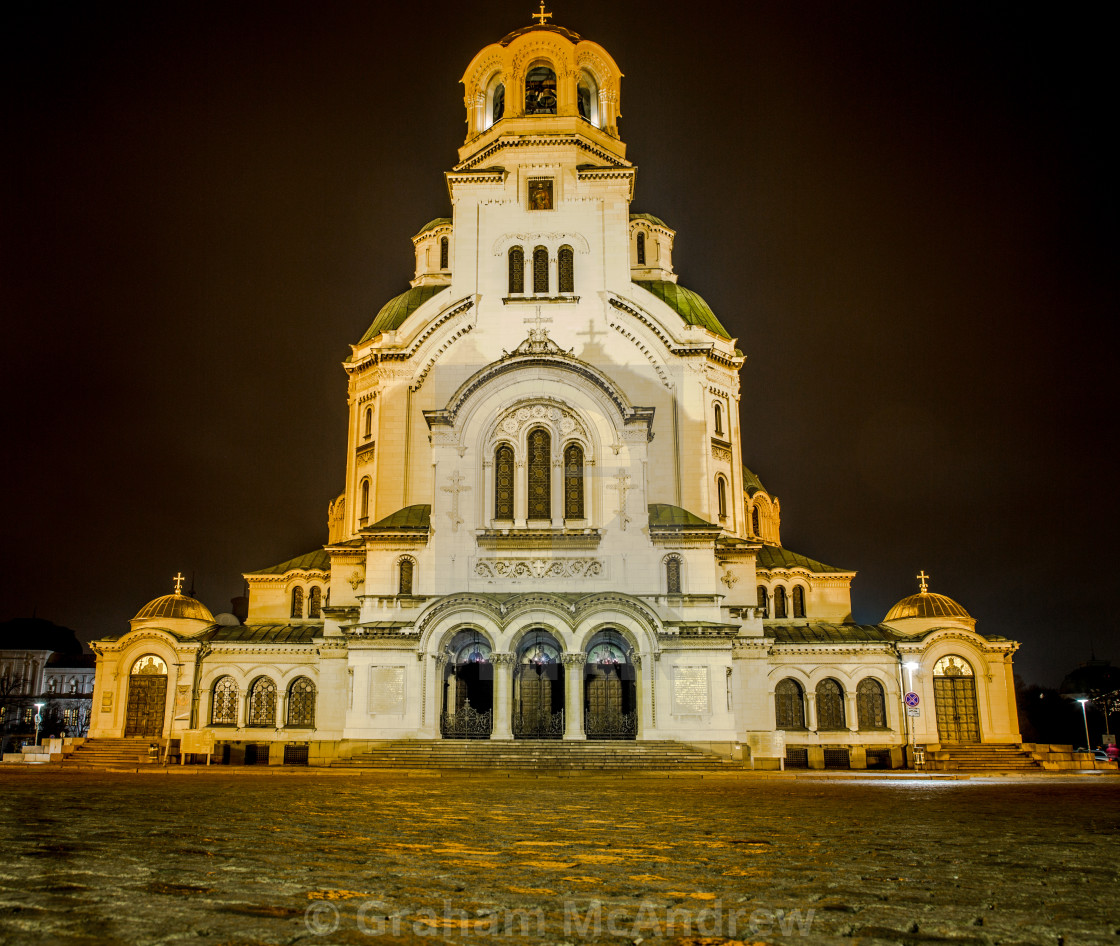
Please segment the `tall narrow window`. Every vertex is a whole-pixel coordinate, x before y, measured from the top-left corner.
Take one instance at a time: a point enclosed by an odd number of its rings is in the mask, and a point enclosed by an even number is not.
[[[499,84],[494,88],[491,109],[491,123],[494,123],[502,119],[504,115],[504,109],[505,89],[504,84]]]
[[[409,595],[413,594],[414,561],[409,558],[401,558],[399,565],[399,577],[398,594],[403,595]]]
[[[304,592],[302,587],[296,586],[291,593],[291,603],[290,618],[302,619],[303,615]]]
[[[289,686],[287,706],[287,726],[298,728],[310,728],[314,726],[315,704],[316,691],[314,685],[308,677],[299,677]]]
[[[723,434],[722,408],[721,404],[717,403],[714,406],[714,430],[717,435],[722,436]]]
[[[524,292],[524,252],[521,246],[514,246],[509,251],[509,294],[519,294]]]
[[[367,408],[364,415],[364,420],[363,435],[365,439],[369,439],[372,434],[372,408]]]
[[[530,433],[528,441],[528,519],[546,520],[551,519],[551,439],[548,431],[538,428]]]
[[[761,533],[760,522],[760,514],[757,506],[753,506],[751,511],[752,535],[760,537]]]
[[[580,446],[572,444],[565,449],[564,460],[565,519],[585,519],[584,505],[583,452]]]
[[[803,618],[806,616],[805,611],[805,596],[804,587],[800,585],[795,585],[792,594],[792,609],[794,618]]]
[[[275,726],[276,716],[276,685],[269,677],[260,677],[250,686],[247,726],[270,727]]]
[[[547,248],[538,245],[533,252],[533,292],[537,294],[546,294],[548,290],[548,257]]]
[[[560,293],[574,293],[574,252],[570,246],[565,245],[558,250],[558,280]]]
[[[721,476],[717,476],[716,482],[717,488],[717,496],[718,514],[720,519],[725,519],[727,516],[726,480]]]
[[[308,600],[308,618],[313,619],[319,619],[321,616],[322,600],[322,589],[318,586],[313,586],[310,590]]]
[[[803,690],[799,683],[789,678],[785,678],[776,685],[775,694],[776,728],[782,730],[801,730],[805,728],[805,719]]]
[[[679,557],[674,555],[667,558],[665,563],[666,571],[666,590],[667,594],[682,594],[681,571],[681,561]]]
[[[211,721],[212,725],[237,725],[237,709],[239,689],[234,679],[227,675],[222,677],[214,684],[213,691]]]
[[[449,265],[449,239],[445,236],[440,239],[440,266],[441,270],[446,270]]]
[[[886,729],[885,697],[881,683],[873,678],[868,677],[860,681],[857,688],[857,701],[858,725],[860,730],[879,729]]]
[[[817,685],[816,691],[817,725],[817,730],[837,730],[845,728],[844,699],[843,691],[839,683],[835,679],[826,678]]]
[[[360,516],[361,524],[364,525],[368,519],[369,513],[370,483],[369,479],[364,479],[361,484],[360,493]]]
[[[508,445],[504,444],[498,447],[495,453],[495,497],[494,518],[500,520],[512,520],[514,516],[514,456],[512,448]]]
[[[775,588],[773,593],[774,605],[774,617],[782,619],[787,618],[787,594],[785,588],[780,585]]]
[[[640,267],[646,265],[646,239],[644,231],[638,231],[636,239],[637,262]]]
[[[757,606],[762,612],[762,617],[765,619],[769,614],[769,595],[766,587],[760,584],[757,588]]]

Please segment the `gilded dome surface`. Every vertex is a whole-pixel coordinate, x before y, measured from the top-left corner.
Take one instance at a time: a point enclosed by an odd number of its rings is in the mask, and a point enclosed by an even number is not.
[[[171,594],[152,600],[139,611],[134,620],[149,619],[190,619],[203,621],[210,624],[214,623],[214,618],[210,611],[199,601],[190,597],[179,594]]]
[[[971,620],[971,616],[959,603],[948,597],[926,591],[912,595],[901,600],[892,607],[884,619],[885,622],[908,618],[954,618]]]

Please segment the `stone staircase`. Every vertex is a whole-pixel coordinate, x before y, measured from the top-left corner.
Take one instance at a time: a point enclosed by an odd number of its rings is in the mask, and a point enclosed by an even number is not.
[[[74,751],[66,755],[60,764],[67,767],[110,767],[155,764],[162,758],[158,755],[154,758],[149,758],[149,747],[155,740],[145,737],[129,737],[125,738],[102,738],[88,739]]]
[[[744,765],[689,745],[672,741],[581,741],[535,740],[490,741],[484,740],[396,740],[364,744],[350,757],[332,762],[334,768],[426,769],[477,771],[484,770],[509,770],[529,772],[562,772],[679,771],[702,773],[739,771]]]
[[[1002,772],[1042,772],[1043,768],[1030,752],[1017,744],[971,744],[949,746],[927,753],[926,769],[945,771],[959,771],[995,773]]]

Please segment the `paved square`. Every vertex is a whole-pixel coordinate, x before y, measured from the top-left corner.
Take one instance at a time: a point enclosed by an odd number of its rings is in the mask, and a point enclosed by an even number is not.
[[[389,774],[283,776],[213,772],[195,776],[39,772],[0,774],[0,942],[16,944],[490,942],[829,942],[878,941],[1058,946],[1119,943],[1120,780],[1114,777],[943,781],[899,779],[414,778]]]

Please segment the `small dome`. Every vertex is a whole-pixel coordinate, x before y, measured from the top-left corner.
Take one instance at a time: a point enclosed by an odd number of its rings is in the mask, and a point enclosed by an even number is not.
[[[209,624],[214,624],[214,617],[205,605],[193,598],[179,594],[170,594],[151,601],[138,612],[134,620],[155,619],[190,619],[203,621]]]
[[[971,620],[971,616],[960,604],[948,597],[926,591],[915,594],[903,599],[893,606],[884,618],[885,622],[909,618],[953,618]]]

